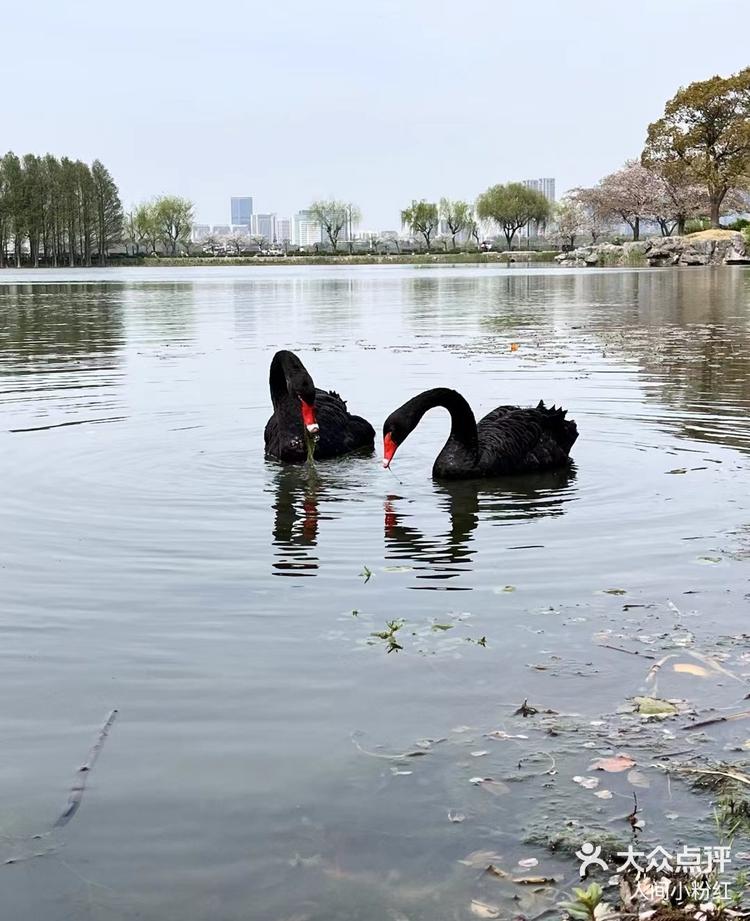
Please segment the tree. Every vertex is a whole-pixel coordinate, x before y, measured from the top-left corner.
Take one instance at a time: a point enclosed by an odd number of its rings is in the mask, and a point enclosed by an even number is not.
[[[88,165],[81,161],[74,162],[78,216],[79,249],[86,266],[92,266],[92,256],[95,219],[95,193],[93,176]]]
[[[467,231],[470,237],[474,240],[478,251],[481,247],[481,229],[478,221],[472,217],[467,226]]]
[[[726,79],[716,76],[680,89],[666,105],[663,117],[649,125],[646,143],[642,157],[644,164],[658,167],[665,177],[676,164],[683,167],[692,180],[706,188],[712,227],[720,227],[721,206],[731,189],[745,186],[750,180],[750,66]]]
[[[128,245],[132,246],[134,256],[140,255],[140,248],[145,242],[145,236],[138,220],[136,210],[132,210],[124,215],[122,236],[127,248]]]
[[[512,248],[512,242],[517,231],[533,220],[540,223],[548,219],[550,212],[550,203],[542,193],[518,183],[509,183],[505,185],[500,184],[492,186],[479,196],[476,209],[477,215],[481,220],[491,220],[501,228],[506,238],[508,249]]]
[[[94,200],[96,215],[96,227],[95,231],[100,265],[104,265],[110,246],[121,241],[123,225],[123,211],[117,187],[111,175],[104,165],[98,159],[93,161],[91,171],[94,193]]]
[[[12,240],[17,268],[21,266],[22,244],[25,232],[25,219],[23,177],[21,162],[17,156],[11,151],[4,156],[2,162],[2,169],[4,176],[4,191],[3,200],[6,217],[4,222],[6,238],[5,246]]]
[[[154,218],[159,231],[160,237],[170,255],[176,255],[178,246],[186,243],[191,234],[194,216],[194,207],[192,202],[187,199],[176,196],[168,195],[156,199],[152,206],[154,210]]]
[[[473,217],[473,211],[472,207],[469,203],[460,200],[452,201],[446,198],[441,198],[439,205],[439,216],[446,224],[450,232],[452,239],[452,249],[456,250],[456,236],[463,231],[468,229]]]
[[[318,221],[329,240],[333,250],[336,251],[340,234],[347,227],[350,232],[346,235],[351,238],[351,231],[354,225],[358,223],[361,217],[359,209],[353,204],[335,200],[317,200],[312,203],[308,209],[316,221]]]
[[[157,254],[159,246],[162,240],[162,231],[155,201],[138,204],[134,212],[135,232],[138,238],[146,247],[148,254],[153,255]]]
[[[709,213],[710,203],[705,189],[691,182],[684,170],[670,169],[659,176],[661,192],[655,204],[654,215],[663,236],[669,236],[676,230],[678,234],[684,234],[687,220]]]
[[[401,212],[401,221],[403,226],[407,226],[412,233],[421,235],[424,239],[428,253],[431,247],[431,238],[439,222],[439,215],[438,206],[433,203],[429,203],[424,200],[417,201],[413,200],[410,206]]]
[[[246,249],[250,239],[247,234],[240,231],[233,231],[226,239],[227,246],[237,256],[241,255]]]
[[[601,196],[601,201],[604,212],[619,218],[631,227],[634,241],[639,241],[641,220],[655,219],[655,211],[663,190],[656,174],[636,161],[630,160],[619,170],[603,178],[598,185]]]
[[[556,234],[564,246],[574,247],[576,238],[587,230],[589,222],[585,207],[572,195],[566,195],[554,206],[554,216],[556,223]]]
[[[572,189],[567,195],[582,206],[586,214],[587,222],[586,231],[591,235],[592,243],[596,244],[600,237],[611,228],[611,215],[606,206],[602,192],[599,187],[583,188]]]
[[[221,247],[221,243],[218,236],[211,232],[202,240],[202,247],[204,252],[208,252],[213,256],[215,256]]]
[[[263,250],[267,243],[267,238],[262,234],[255,234],[250,237],[251,242],[256,246],[259,253]]]
[[[60,179],[61,167],[59,162],[54,156],[47,154],[44,158],[43,164],[45,179],[46,199],[46,215],[44,233],[44,245],[45,259],[48,263],[51,256],[53,266],[57,267],[62,258],[62,242],[63,230],[61,220],[62,211],[61,196],[61,183]]]

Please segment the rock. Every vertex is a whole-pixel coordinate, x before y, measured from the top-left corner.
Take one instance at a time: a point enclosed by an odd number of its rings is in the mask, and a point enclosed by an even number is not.
[[[696,266],[750,263],[750,249],[739,232],[718,231],[713,237],[710,232],[682,237],[668,237],[629,242],[621,245],[605,243],[580,247],[554,257],[560,265],[569,267],[646,265],[651,266]]]

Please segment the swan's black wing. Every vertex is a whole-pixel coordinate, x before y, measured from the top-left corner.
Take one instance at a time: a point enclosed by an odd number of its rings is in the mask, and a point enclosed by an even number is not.
[[[539,471],[567,465],[569,461],[568,454],[578,434],[575,422],[566,419],[566,411],[556,407],[548,408],[542,402],[535,408],[522,408],[514,406],[501,406],[488,413],[477,425],[479,447],[479,467],[484,475],[498,475]]]
[[[345,401],[335,392],[328,392],[315,388],[315,409],[320,431],[315,445],[314,456],[318,460],[334,458],[362,449],[373,450],[375,433],[369,422],[348,412]],[[267,422],[264,433],[266,454],[290,463],[304,463],[307,458],[307,449],[302,419],[297,405],[292,403],[288,406],[280,406]]]
[[[375,431],[368,421],[361,417],[349,413],[346,402],[334,391],[326,392],[316,388],[316,414],[320,429],[314,455],[317,460],[340,456],[361,449],[374,450]]]
[[[292,437],[286,437],[282,441],[279,421],[275,412],[267,422],[264,431],[265,454],[271,456],[284,460],[294,461],[298,458],[286,456],[291,448],[292,442],[302,439],[302,426],[300,425],[299,433]],[[304,455],[300,449],[299,461],[304,460]]]

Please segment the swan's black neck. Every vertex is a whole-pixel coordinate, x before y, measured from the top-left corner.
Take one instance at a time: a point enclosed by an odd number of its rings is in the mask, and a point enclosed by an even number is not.
[[[292,351],[282,350],[275,354],[271,363],[269,381],[272,402],[275,408],[290,396],[300,396],[311,404],[314,400],[315,387],[309,374],[300,360]]]
[[[451,418],[451,429],[449,441],[456,443],[467,451],[474,458],[478,453],[478,440],[476,420],[469,404],[461,394],[449,388],[434,388],[418,395],[405,403],[391,418],[396,417],[400,428],[408,434],[415,428],[425,413],[434,407],[443,407],[449,411]]]

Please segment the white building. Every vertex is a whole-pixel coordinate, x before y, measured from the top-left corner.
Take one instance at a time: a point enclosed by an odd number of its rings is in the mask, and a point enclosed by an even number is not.
[[[544,178],[522,180],[522,184],[528,188],[541,192],[552,205],[556,201],[555,184],[555,178],[550,177]]]
[[[212,229],[212,233],[217,236],[227,236],[231,233],[232,229],[231,225],[213,225]]]
[[[252,234],[262,236],[267,242],[275,242],[277,238],[276,213],[254,213],[252,216]]]
[[[321,227],[318,221],[313,217],[312,213],[306,210],[303,210],[294,215],[292,233],[292,242],[300,246],[310,246],[321,242]]]
[[[292,221],[287,218],[276,218],[276,241],[280,243],[288,243],[292,241]]]
[[[200,243],[208,237],[211,231],[210,225],[204,224],[194,224],[191,233],[192,242]]]
[[[555,178],[551,177],[545,177],[543,178],[523,180],[522,184],[526,187],[542,193],[553,207],[556,199]],[[544,225],[540,226],[535,221],[531,221],[521,230],[521,235],[529,238],[533,238],[539,236],[539,230],[545,231]]]

